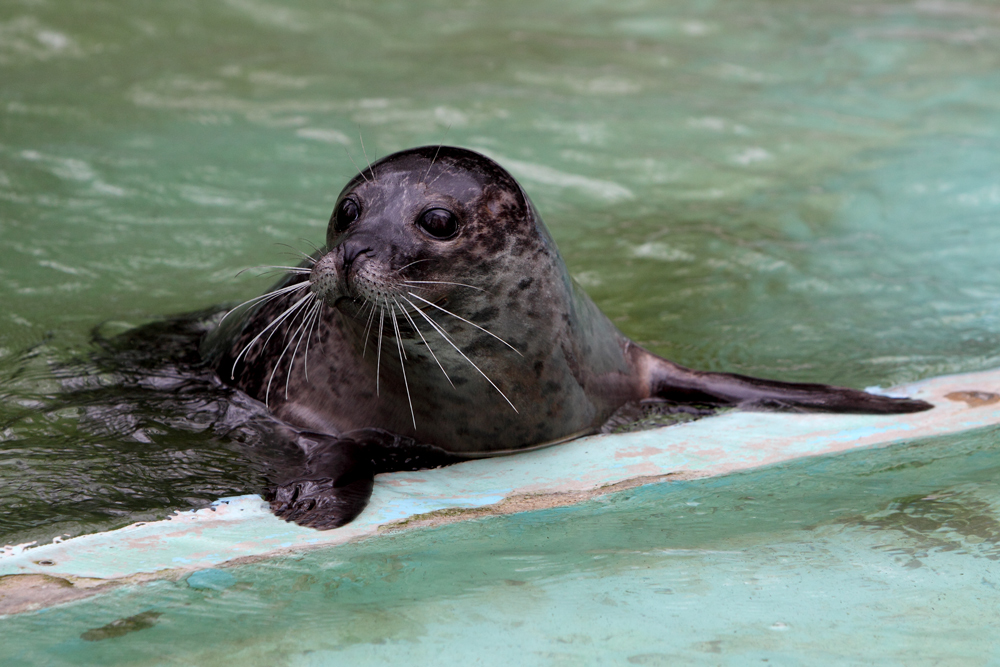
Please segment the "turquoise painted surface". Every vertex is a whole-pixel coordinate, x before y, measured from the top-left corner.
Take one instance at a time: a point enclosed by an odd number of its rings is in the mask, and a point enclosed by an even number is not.
[[[1000,461],[994,428],[964,435],[793,463],[721,478],[644,487],[568,508],[493,518],[406,533],[225,570],[203,570],[177,582],[162,581],[6,620],[0,657],[5,665],[160,664],[439,664],[441,660],[487,664],[744,664],[766,660],[773,664],[995,664],[1000,646],[993,632],[1000,603],[997,498]],[[105,638],[114,622],[133,631]]]
[[[1000,367],[998,71],[1000,7],[997,3],[624,2],[384,3],[236,0],[215,3],[13,2],[0,6],[0,370],[0,538],[11,543],[107,529],[252,490],[240,463],[212,438],[179,430],[154,412],[144,415],[141,434],[110,419],[99,434],[79,428],[87,406],[43,409],[58,387],[51,365],[88,352],[91,328],[103,322],[111,333],[159,316],[255,295],[268,280],[232,277],[239,269],[280,259],[278,244],[320,239],[335,194],[361,160],[358,128],[377,153],[444,140],[490,151],[520,177],[554,233],[572,271],[624,331],[655,350],[689,366],[861,386]],[[296,652],[340,647],[357,660],[448,645],[457,657],[471,656],[478,642],[495,641],[479,657],[500,656],[507,637],[536,663],[599,661],[654,665],[665,654],[695,661],[737,663],[770,641],[772,662],[806,662],[814,652],[842,660],[997,662],[989,627],[996,606],[988,567],[996,541],[995,432],[913,446],[875,475],[852,457],[841,469],[795,465],[754,476],[722,506],[702,506],[718,489],[705,481],[688,495],[627,494],[614,501],[381,540],[343,562],[351,596],[311,616],[327,572],[342,555],[261,565],[251,588],[198,593],[166,583],[3,622],[9,660],[153,660],[164,645],[209,664],[232,660],[198,642],[227,640],[216,626],[247,612],[248,662],[334,661],[329,655]],[[134,633],[86,643],[80,633],[149,610],[158,595],[194,604],[130,623]],[[693,549],[686,558],[630,555],[632,549]],[[734,508],[743,496],[759,499],[757,520]],[[676,581],[687,598],[651,593]],[[767,595],[739,586],[759,574]],[[971,537],[937,542],[940,527]],[[599,630],[614,627],[619,639],[602,644]],[[842,527],[841,516],[875,517]],[[747,554],[732,559],[697,549]]]

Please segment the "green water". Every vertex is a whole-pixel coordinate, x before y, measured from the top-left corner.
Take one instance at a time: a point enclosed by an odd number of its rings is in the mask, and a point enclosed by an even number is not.
[[[660,354],[692,367],[864,387],[1000,366],[1000,3],[726,2],[351,2],[11,0],[0,6],[0,250],[0,542],[17,542],[101,530],[254,489],[241,464],[209,436],[178,431],[154,411],[143,414],[146,442],[117,427],[102,434],[79,427],[86,405],[44,410],[59,389],[51,364],[89,355],[94,326],[112,334],[159,317],[255,296],[270,280],[236,273],[247,266],[285,262],[283,242],[304,250],[321,241],[335,195],[367,157],[416,145],[448,142],[488,152],[519,178],[544,216],[573,274],[626,333]],[[472,624],[453,636],[467,636],[487,600],[504,607],[482,623],[505,629],[528,599],[537,600],[537,662],[575,662],[545,642],[593,634],[592,625],[623,618],[626,646],[592,654],[612,663],[668,664],[652,638],[627,634],[628,624],[661,623],[663,636],[698,632],[653,612],[664,596],[606,600],[597,580],[653,591],[630,567],[652,567],[653,578],[686,580],[688,569],[740,567],[713,553],[750,549],[777,587],[809,582],[809,599],[836,597],[860,581],[828,564],[858,558],[859,567],[900,574],[871,584],[900,609],[911,594],[924,605],[946,584],[913,579],[902,541],[928,539],[941,527],[933,522],[886,528],[884,542],[818,541],[816,532],[763,518],[746,528],[725,502],[665,548],[686,548],[683,558],[617,555],[608,562],[588,555],[594,549],[648,548],[645,521],[690,498],[665,491],[635,492],[599,521],[592,506],[519,516],[382,541],[344,558],[359,585],[339,622],[309,624],[298,610],[299,637],[328,630],[332,641],[377,653],[380,638],[422,646],[433,633],[424,613]],[[790,494],[761,507],[761,515],[808,515],[805,524],[824,525],[822,503],[868,518],[924,493],[944,494],[959,512],[995,520],[1000,493],[971,457],[936,480],[933,450],[917,448],[920,482],[904,469],[883,471],[878,488],[856,494],[853,468],[844,467],[828,497]],[[253,588],[192,603],[191,614],[217,619],[230,601],[252,617],[295,606],[294,581],[323,558],[311,555],[300,565],[260,566]],[[530,579],[511,573],[525,530],[535,545],[557,540]],[[820,470],[804,464],[766,473],[768,489],[808,487]],[[930,562],[946,579],[995,555],[949,553]],[[935,615],[888,636],[933,647]],[[997,603],[994,590],[985,585],[953,594],[955,608]],[[719,590],[693,587],[685,604],[719,609],[729,604]],[[142,612],[121,595],[103,613],[108,621]],[[987,471],[996,467],[995,433],[978,435]],[[154,638],[176,620],[176,610],[130,638]],[[767,563],[789,543],[787,572]],[[732,608],[754,618],[767,616],[750,601]],[[386,584],[397,561],[416,572]],[[21,621],[62,636],[39,615]],[[445,569],[461,583],[434,591]],[[978,653],[940,653],[989,662],[982,642]],[[545,599],[563,610],[543,624]],[[878,531],[860,520],[854,531]]]

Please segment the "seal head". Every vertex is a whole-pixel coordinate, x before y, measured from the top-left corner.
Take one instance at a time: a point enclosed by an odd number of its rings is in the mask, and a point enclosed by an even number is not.
[[[623,402],[638,398],[626,354],[629,343],[586,298],[580,299],[556,247],[530,200],[510,174],[489,158],[467,150],[447,147],[426,147],[394,154],[354,178],[338,196],[327,234],[330,251],[318,259],[309,276],[312,292],[328,307],[336,309],[339,328],[357,364],[365,364],[376,383],[377,401],[362,414],[347,408],[337,424],[343,430],[365,426],[383,427],[458,452],[485,452],[514,449],[564,439],[597,428]],[[597,382],[600,392],[587,391]]]

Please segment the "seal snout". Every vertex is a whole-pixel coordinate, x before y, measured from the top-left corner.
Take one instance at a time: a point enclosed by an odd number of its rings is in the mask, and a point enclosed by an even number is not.
[[[309,277],[312,292],[329,305],[334,305],[338,299],[347,295],[341,280],[342,272],[338,270],[338,263],[335,253],[331,252],[323,256],[313,267]]]
[[[312,291],[329,305],[335,306],[343,299],[359,299],[380,304],[387,304],[403,292],[401,278],[387,264],[375,256],[373,249],[363,244],[352,244],[346,243],[339,246],[321,258],[313,267],[309,278]]]
[[[383,262],[377,259],[368,258],[353,265],[354,270],[348,275],[349,290],[365,300],[387,305],[402,293],[402,285],[400,277]]]

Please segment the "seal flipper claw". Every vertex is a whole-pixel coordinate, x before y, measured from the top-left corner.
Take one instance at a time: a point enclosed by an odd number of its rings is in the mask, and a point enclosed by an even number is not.
[[[333,479],[300,480],[270,489],[265,493],[265,498],[269,500],[271,509],[279,518],[304,526],[322,530],[336,528],[348,523],[357,517],[368,503],[373,485],[373,477],[356,479],[346,486],[336,486]]]
[[[306,455],[304,466],[297,474],[264,491],[264,496],[274,514],[284,520],[319,529],[335,528],[347,524],[359,515],[367,505],[373,486],[375,471],[364,446],[349,438],[315,433],[301,433],[296,439]]]
[[[273,513],[284,520],[320,530],[337,528],[354,520],[368,504],[373,488],[375,474],[405,470],[412,471],[449,465],[463,459],[436,447],[419,444],[414,440],[378,429],[364,429],[337,436],[307,432],[299,433],[296,440],[306,455],[304,466],[297,474],[264,491]]]

